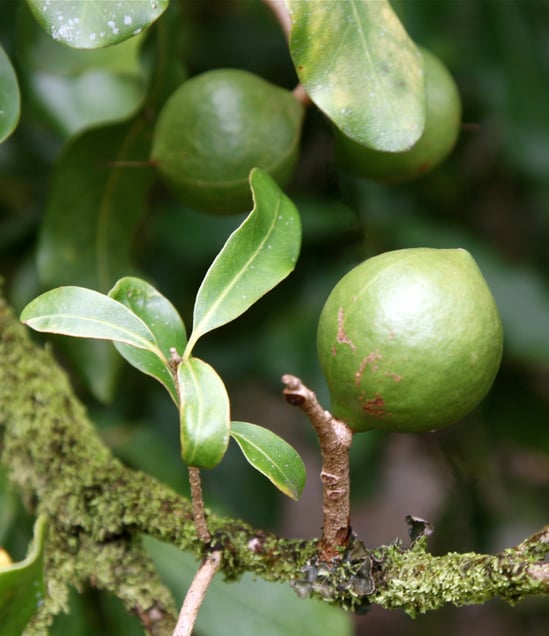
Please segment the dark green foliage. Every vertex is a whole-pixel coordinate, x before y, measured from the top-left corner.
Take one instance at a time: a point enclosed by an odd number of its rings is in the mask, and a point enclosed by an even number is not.
[[[455,150],[442,165],[419,181],[394,187],[375,185],[338,170],[330,130],[323,115],[309,108],[304,123],[300,161],[287,193],[300,211],[304,241],[295,273],[238,319],[197,342],[195,354],[213,364],[226,383],[235,419],[262,423],[292,443],[306,459],[312,485],[318,470],[317,445],[304,418],[282,402],[279,379],[285,371],[300,375],[328,408],[329,400],[315,357],[315,330],[321,307],[338,278],[364,258],[389,249],[417,246],[464,247],[473,254],[490,285],[502,315],[506,340],[503,366],[489,396],[470,418],[444,432],[417,437],[363,436],[352,450],[354,529],[369,547],[406,534],[405,514],[427,516],[436,529],[429,546],[439,555],[451,550],[495,552],[522,539],[546,523],[549,492],[549,249],[549,125],[548,4],[543,2],[470,2],[409,0],[392,3],[413,39],[435,53],[455,76],[463,103],[463,127]],[[86,59],[29,26],[35,22],[23,2],[0,2],[0,41],[18,77],[23,107],[18,127],[0,147],[0,271],[9,301],[18,310],[43,291],[63,282],[108,291],[119,277],[137,274],[163,292],[190,327],[196,293],[213,258],[242,219],[208,217],[181,206],[154,178],[148,159],[153,126],[163,102],[185,78],[216,67],[243,67],[291,91],[298,80],[282,33],[262,3],[235,1],[172,2],[135,48],[86,51]],[[187,490],[179,449],[178,416],[165,389],[93,343],[83,362],[75,339],[65,339],[63,352],[57,340],[52,341],[103,440],[124,463],[158,477],[183,494]],[[224,462],[204,476],[207,505],[220,513],[241,517],[265,528],[307,537],[319,536],[319,504],[315,486],[305,487],[302,504],[287,502],[230,447]],[[543,631],[549,618],[546,600],[532,600],[511,609],[497,602],[475,610],[447,607],[412,621],[397,612],[357,619],[355,633],[462,636],[486,619],[498,636],[533,636]],[[90,614],[99,613],[97,633],[135,633],[136,618],[124,619],[93,591],[72,604],[70,628],[59,618],[58,632],[93,636]],[[0,481],[0,542],[17,558],[23,558],[31,535],[29,518],[16,494]],[[97,66],[107,91],[97,103],[91,100],[86,74]],[[79,448],[82,473],[90,469],[88,450]],[[118,110],[105,113],[105,100],[116,93]],[[93,217],[86,206],[93,199],[96,203]],[[82,94],[87,108],[74,107]],[[37,435],[35,445],[48,442]]]

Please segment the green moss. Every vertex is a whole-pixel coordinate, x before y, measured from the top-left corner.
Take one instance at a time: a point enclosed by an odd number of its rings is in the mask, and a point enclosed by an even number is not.
[[[41,634],[54,614],[67,609],[69,585],[79,589],[92,585],[111,592],[123,601],[128,609],[141,615],[154,607],[162,617],[149,633],[170,633],[175,619],[175,607],[167,590],[157,578],[151,562],[141,547],[141,534],[147,534],[199,555],[205,550],[196,535],[190,503],[147,475],[127,468],[117,460],[99,438],[83,407],[74,396],[67,379],[50,352],[33,344],[25,331],[0,300],[0,433],[3,437],[1,460],[9,469],[9,477],[32,511],[46,515],[49,528],[46,552],[46,570],[49,598],[34,622],[30,634]],[[304,561],[314,550],[315,542],[288,541],[259,531],[243,523],[210,516],[209,521],[214,539],[224,550],[223,571],[228,579],[237,578],[243,571],[252,571],[270,580],[287,581],[294,577]]]
[[[494,597],[498,596],[512,604],[533,593],[547,593],[547,582],[536,581],[528,572],[528,566],[531,561],[527,555],[516,550],[508,550],[498,555],[481,555],[473,553],[450,553],[440,557],[436,557],[426,552],[424,548],[405,551],[397,545],[381,549],[376,556],[383,565],[382,578],[371,600],[387,608],[402,608],[411,616],[438,609],[447,603],[459,606],[481,604]]]
[[[425,551],[426,538],[419,538],[408,551],[395,544],[367,552],[359,541],[338,561],[329,565],[317,562],[317,541],[288,540],[259,530],[239,521],[208,514],[208,522],[213,539],[210,547],[197,540],[190,503],[146,474],[128,469],[105,447],[50,352],[32,343],[25,330],[0,301],[0,460],[9,468],[9,477],[32,512],[45,514],[48,526],[45,559],[48,599],[29,626],[25,636],[45,635],[54,615],[67,609],[69,585],[79,590],[91,585],[110,592],[122,600],[128,610],[137,614],[149,635],[160,636],[172,633],[177,608],[141,545],[142,533],[198,555],[211,548],[223,550],[223,572],[228,580],[237,578],[246,571],[271,581],[294,581],[297,591],[318,596],[330,602],[359,612],[373,602],[388,608],[402,608],[412,616],[452,603],[458,605],[481,603],[497,595],[512,603],[529,594],[549,594],[547,577],[534,577],[528,567],[530,563],[543,563],[549,541],[549,528],[545,528],[519,546],[497,555],[456,554],[434,557]]]

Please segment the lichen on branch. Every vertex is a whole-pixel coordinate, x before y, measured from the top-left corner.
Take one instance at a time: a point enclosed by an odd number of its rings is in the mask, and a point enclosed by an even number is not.
[[[34,344],[0,297],[0,460],[8,469],[10,481],[33,513],[45,515],[48,528],[45,563],[49,598],[35,616],[26,634],[44,635],[55,614],[67,609],[68,587],[94,586],[118,596],[129,610],[138,615],[147,634],[158,636],[171,635],[176,621],[176,606],[141,545],[143,533],[204,558],[209,549],[220,552],[223,573],[230,580],[247,571],[270,581],[296,581],[303,578],[318,557],[318,541],[288,540],[252,527],[243,522],[208,514],[208,526],[212,539],[207,548],[197,536],[190,502],[148,475],[125,467],[103,444],[50,351]],[[415,542],[411,549],[403,549],[399,544],[371,550],[353,548],[352,570],[346,561],[323,575],[322,586],[312,593],[344,607],[360,607],[373,602],[389,608],[402,607],[411,614],[434,609],[447,602],[459,605],[480,603],[497,594],[511,602],[532,594],[549,594],[549,573],[546,558],[549,542],[549,525],[516,547],[496,555],[454,554],[436,557],[426,552],[423,540]],[[370,575],[367,586],[356,584],[356,574],[367,567]],[[355,556],[364,550],[363,563]]]

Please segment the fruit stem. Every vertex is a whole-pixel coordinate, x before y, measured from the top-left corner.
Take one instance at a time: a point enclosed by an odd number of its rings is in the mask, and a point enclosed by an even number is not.
[[[291,27],[291,18],[288,9],[283,0],[263,0],[263,2],[270,10],[278,22],[287,40],[289,40]],[[312,101],[301,83],[298,83],[292,92],[295,99],[299,102],[306,108],[312,105]]]
[[[289,38],[291,23],[290,14],[283,0],[263,0],[263,2],[270,10],[278,22],[287,39]]]
[[[309,96],[304,87],[301,83],[298,83],[294,89],[293,89],[292,93],[295,99],[302,104],[304,108],[311,106],[312,102]]]
[[[300,407],[308,416],[317,434],[320,444],[322,459],[321,479],[323,495],[323,516],[322,535],[319,545],[320,559],[328,562],[338,558],[349,544],[352,533],[350,523],[350,479],[349,454],[353,433],[347,425],[322,408],[314,392],[304,385],[300,379],[287,373],[281,380],[286,385],[283,392],[286,399],[290,404]]]

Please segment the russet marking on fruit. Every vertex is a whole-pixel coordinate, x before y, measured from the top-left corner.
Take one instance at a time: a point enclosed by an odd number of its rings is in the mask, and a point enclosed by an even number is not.
[[[368,414],[374,417],[382,417],[387,416],[392,414],[385,411],[385,402],[382,396],[377,393],[374,398],[363,401],[362,407]]]
[[[351,350],[355,351],[356,347],[352,341],[345,332],[344,323],[344,311],[341,306],[338,312],[338,329],[336,339],[338,343],[345,344],[350,346]]]
[[[364,371],[369,365],[373,373],[377,372],[378,368],[376,361],[381,360],[382,356],[377,352],[372,352],[362,360],[358,370],[355,375],[355,383],[358,388],[361,382]]]

